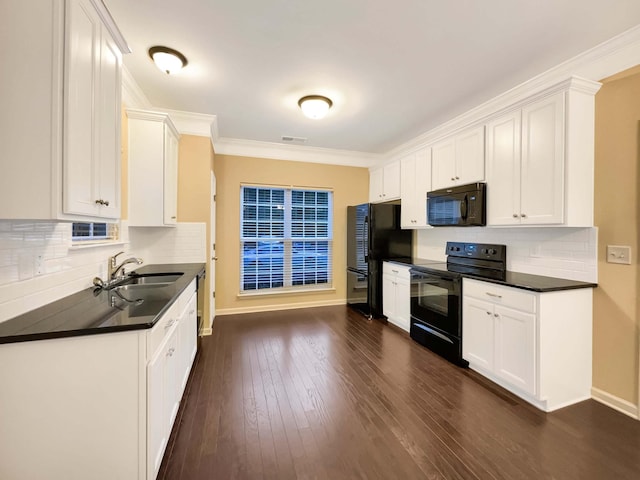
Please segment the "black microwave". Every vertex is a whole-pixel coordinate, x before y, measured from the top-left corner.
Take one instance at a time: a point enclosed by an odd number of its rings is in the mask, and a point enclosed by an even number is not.
[[[474,183],[470,184],[432,191],[427,193],[427,213],[428,223],[432,226],[486,226],[486,183]]]

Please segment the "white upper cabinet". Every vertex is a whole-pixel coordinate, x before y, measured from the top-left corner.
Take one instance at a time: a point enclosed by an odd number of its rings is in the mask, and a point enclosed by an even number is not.
[[[431,148],[424,148],[420,150],[404,157],[400,160],[401,186],[401,228],[427,228],[426,203],[426,194],[431,188]]]
[[[370,171],[370,178],[369,199],[371,203],[385,202],[399,199],[401,195],[400,161],[394,161],[378,169]]]
[[[564,200],[564,94],[560,93],[526,106],[522,109],[522,136],[521,203],[520,216],[522,223],[541,224],[559,224],[563,222]]]
[[[538,224],[563,224],[564,202],[564,157],[564,138],[563,133],[564,95],[561,93],[533,103],[490,122],[487,126],[487,213],[489,225]]]
[[[432,189],[436,190],[453,186],[484,181],[484,124],[467,130],[436,143],[432,147]]]
[[[179,134],[167,114],[133,109],[128,109],[129,145],[129,225],[134,226],[171,226],[177,223],[177,195],[178,149]]]
[[[496,226],[509,225],[548,225],[593,226],[593,169],[594,147],[594,97],[598,84],[572,79],[545,96],[524,104],[520,108],[489,121],[487,125],[487,224]]]
[[[13,160],[5,165],[0,185],[0,218],[85,220],[116,219],[120,217],[120,124],[122,51],[129,51],[125,42],[101,0],[55,0],[34,15],[32,4],[18,0],[7,0],[3,5],[3,14],[7,15],[2,37],[16,47],[6,51],[5,61],[20,67],[4,71],[3,76],[8,79],[1,91],[3,131],[7,140],[4,145],[5,155]],[[17,44],[8,40],[21,38]]]

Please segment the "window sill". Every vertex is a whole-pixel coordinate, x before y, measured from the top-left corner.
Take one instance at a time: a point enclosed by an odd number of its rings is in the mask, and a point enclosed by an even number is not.
[[[248,298],[270,296],[295,295],[317,293],[335,293],[336,289],[332,287],[328,287],[326,288],[319,288],[297,289],[287,290],[269,291],[245,293],[239,293],[237,296],[238,299],[243,299]]]
[[[97,242],[88,241],[85,243],[72,243],[71,247],[69,247],[69,251],[83,250],[102,247],[108,247],[126,245],[129,243],[121,240],[115,241],[95,241]]]

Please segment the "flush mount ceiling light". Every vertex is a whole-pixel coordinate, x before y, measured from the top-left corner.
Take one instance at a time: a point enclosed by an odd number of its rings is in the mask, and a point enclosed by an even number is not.
[[[324,96],[316,95],[309,95],[301,98],[298,103],[304,115],[313,119],[321,119],[327,114],[333,103],[330,99]]]
[[[170,48],[162,46],[154,46],[149,49],[149,55],[159,69],[168,74],[175,74],[188,64],[186,57],[182,53]]]

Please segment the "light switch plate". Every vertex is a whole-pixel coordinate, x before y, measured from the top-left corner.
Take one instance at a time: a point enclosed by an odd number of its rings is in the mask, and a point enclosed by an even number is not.
[[[607,262],[609,263],[626,264],[631,265],[631,246],[625,246],[607,245]]]

